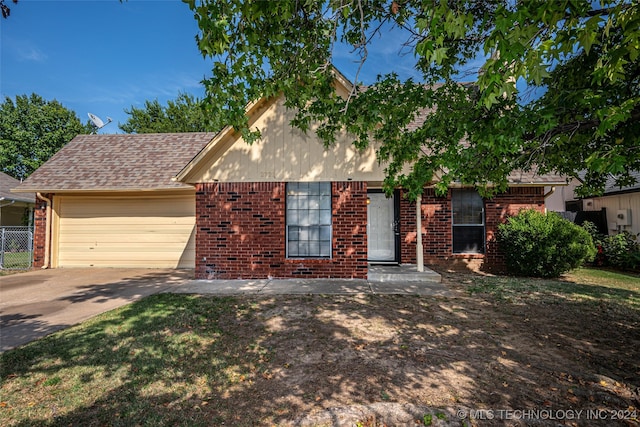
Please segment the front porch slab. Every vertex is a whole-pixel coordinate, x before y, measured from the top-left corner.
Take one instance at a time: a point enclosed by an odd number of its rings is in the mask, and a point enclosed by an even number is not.
[[[441,275],[430,269],[424,266],[424,272],[418,272],[415,264],[386,265],[373,264],[369,265],[368,274],[368,281],[371,283],[383,282],[381,283],[392,282],[441,282]]]

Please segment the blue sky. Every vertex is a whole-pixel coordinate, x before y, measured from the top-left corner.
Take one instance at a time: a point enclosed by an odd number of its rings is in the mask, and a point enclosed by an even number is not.
[[[211,74],[211,60],[203,58],[196,46],[197,23],[187,5],[178,0],[131,0],[121,3],[117,0],[22,0],[17,4],[7,1],[12,10],[9,18],[0,22],[0,90],[2,98],[35,93],[48,100],[56,99],[66,107],[74,111],[84,123],[87,119],[87,113],[91,112],[105,120],[110,116],[114,122],[102,129],[99,133],[119,133],[118,123],[124,123],[129,116],[123,111],[133,106],[142,107],[145,101],[157,99],[163,105],[183,91],[203,98],[204,92],[200,82]],[[365,83],[372,83],[378,73],[397,71],[401,77],[417,77],[411,66],[413,61],[413,55],[398,56],[404,38],[399,32],[385,34],[385,40],[376,39],[365,68],[358,78]],[[334,51],[335,65],[350,79],[354,80],[357,67],[347,48]]]
[[[8,96],[13,99],[18,95],[36,93],[48,100],[56,99],[66,107],[75,111],[82,121],[86,121],[88,111],[106,120],[107,115],[116,122],[105,127],[100,133],[119,133],[117,122],[125,123],[127,116],[123,109],[133,106],[143,106],[145,100],[157,99],[164,104],[177,96],[179,92],[186,92],[202,98],[203,91],[200,81],[210,73],[210,62],[203,59],[196,46],[197,23],[187,5],[177,0],[157,1],[133,0],[121,3],[116,0],[86,1],[21,0],[18,4],[8,3],[12,10],[9,18],[0,22],[1,55],[0,72],[0,89],[3,99]]]

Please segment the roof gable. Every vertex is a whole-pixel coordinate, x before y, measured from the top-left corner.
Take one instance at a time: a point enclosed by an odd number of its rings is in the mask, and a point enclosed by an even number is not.
[[[352,144],[353,139],[344,133],[334,146],[326,148],[312,130],[307,135],[292,127],[293,111],[284,108],[284,99],[280,98],[261,99],[247,106],[246,113],[249,118],[249,127],[261,130],[261,138],[250,146],[232,127],[226,127],[190,162],[177,174],[176,180],[187,183],[207,182],[280,181],[357,180],[381,182],[385,179],[384,167],[376,159],[377,146],[358,151]],[[566,185],[566,180],[555,174],[539,174],[534,171],[515,171],[507,178],[510,186],[521,186]],[[335,89],[340,96],[348,97],[354,85],[335,69]],[[420,127],[428,117],[429,109],[424,109],[418,112],[407,128],[411,131]]]
[[[211,142],[176,178],[181,181],[189,183],[208,182],[231,182],[336,181],[349,180],[379,182],[384,180],[384,165],[378,164],[374,145],[359,151],[352,143],[353,139],[345,133],[338,137],[336,143],[326,147],[313,130],[305,133],[289,125],[296,112],[284,106],[284,98],[280,97],[253,104],[250,110],[250,127],[261,130],[261,137],[251,144],[246,143],[242,136],[231,129],[221,132]]]
[[[18,187],[19,191],[50,192],[73,191],[167,190],[192,187],[176,181],[172,178],[216,135],[212,133],[177,133],[175,134],[138,134],[78,135],[31,175]]]
[[[245,151],[251,151],[249,144],[245,143],[240,134],[232,126],[226,126],[177,174],[176,179],[182,182],[200,182],[209,178],[213,179],[211,174],[207,174],[206,170],[221,165],[216,163],[226,152],[239,143],[244,145]],[[268,132],[267,127],[273,126],[275,121],[281,127],[283,116],[288,121],[284,124],[292,130],[289,122],[293,117],[290,110],[285,111],[282,97],[274,97],[270,98],[262,98],[247,105],[246,113],[249,118],[249,128],[258,127],[263,135],[262,140],[254,145],[267,142],[264,134]],[[339,96],[348,97],[353,89],[353,84],[336,68],[332,66],[332,71],[335,78],[334,87]],[[307,135],[303,135],[303,139],[307,140],[312,139],[322,144],[312,131]],[[267,173],[266,179],[259,179],[263,181],[271,181],[276,176],[271,173]],[[280,175],[283,181],[288,178],[286,173]],[[274,117],[274,107],[279,110],[275,114],[280,116]],[[245,176],[237,179],[245,180],[249,177]],[[265,114],[270,116],[265,120]],[[224,167],[233,167],[225,164]],[[302,135],[301,131],[296,134]]]

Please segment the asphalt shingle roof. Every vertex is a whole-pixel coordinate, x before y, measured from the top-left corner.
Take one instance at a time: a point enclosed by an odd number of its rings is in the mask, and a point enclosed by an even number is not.
[[[4,173],[0,172],[0,200],[13,200],[17,202],[35,203],[35,193],[11,193],[10,190],[19,186],[20,185],[20,181]]]
[[[615,184],[615,180],[614,177],[609,177],[606,182],[603,196],[604,195],[613,194],[621,192],[628,192],[640,190],[640,171],[633,171],[630,175],[636,179],[636,183],[632,185],[621,187]]]
[[[174,134],[144,134],[78,135],[24,181],[19,187],[19,191],[31,191],[48,192],[81,190],[92,191],[134,190],[138,189],[151,190],[189,188],[189,185],[171,180],[215,135],[214,133],[178,133]]]

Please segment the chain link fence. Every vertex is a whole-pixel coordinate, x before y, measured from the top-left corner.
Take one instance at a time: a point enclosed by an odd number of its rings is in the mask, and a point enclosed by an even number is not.
[[[0,227],[0,269],[28,269],[32,267],[33,251],[33,229],[30,227]]]

